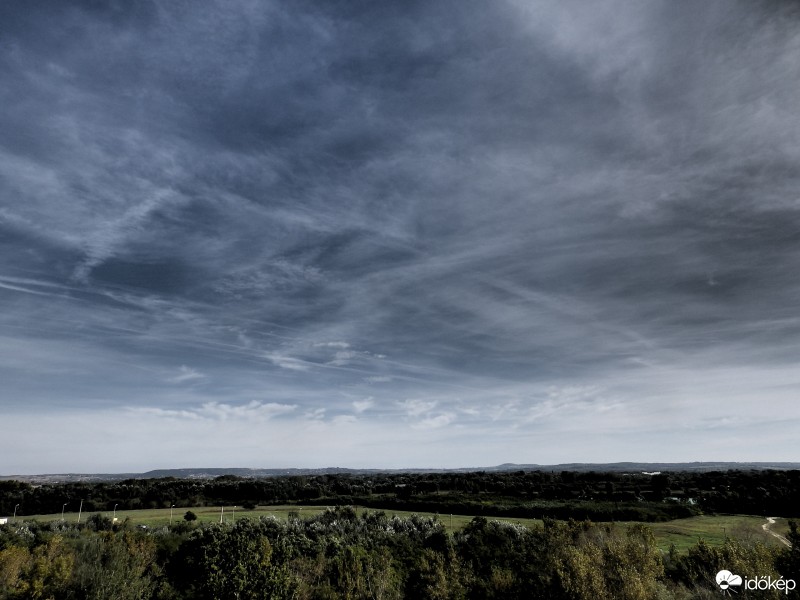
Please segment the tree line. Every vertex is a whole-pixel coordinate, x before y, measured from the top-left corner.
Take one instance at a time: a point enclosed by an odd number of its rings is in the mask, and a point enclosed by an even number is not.
[[[408,518],[389,517],[385,513],[338,507],[306,519],[243,518],[234,523],[196,525],[192,521],[147,531],[94,514],[83,524],[28,522],[0,528],[0,599],[217,600],[421,599],[680,600],[720,597],[714,574],[724,568],[742,577],[800,581],[800,534],[793,522],[788,535],[793,544],[791,549],[777,549],[754,542],[729,539],[719,548],[700,542],[683,555],[661,554],[647,525],[611,526],[588,522],[545,520],[542,525],[529,528],[477,517],[461,531],[449,536],[438,519],[415,516]],[[773,590],[752,592],[742,588],[740,598],[798,598],[798,593]]]
[[[15,507],[21,515],[57,513],[66,505],[67,511],[76,511],[82,500],[85,511],[125,510],[234,504],[244,506],[278,504],[361,505],[378,509],[537,518],[655,521],[685,517],[699,513],[741,513],[791,517],[796,516],[796,498],[800,497],[800,471],[758,470],[732,471],[674,472],[652,475],[637,473],[518,471],[513,472],[348,474],[309,476],[287,476],[253,479],[226,475],[212,479],[132,479],[115,482],[33,485],[18,481],[0,481],[0,516],[12,514]]]

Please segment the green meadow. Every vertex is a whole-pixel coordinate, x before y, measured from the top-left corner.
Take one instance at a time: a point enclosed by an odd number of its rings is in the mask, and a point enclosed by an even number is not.
[[[757,541],[769,546],[781,544],[776,538],[763,530],[761,526],[768,522],[761,516],[741,515],[727,515],[707,516],[703,515],[690,518],[658,523],[647,524],[653,531],[660,549],[667,551],[673,543],[677,551],[682,553],[702,539],[712,546],[722,545],[726,537],[747,541]],[[771,526],[771,530],[782,535],[788,531],[787,518],[777,518],[775,524]]]

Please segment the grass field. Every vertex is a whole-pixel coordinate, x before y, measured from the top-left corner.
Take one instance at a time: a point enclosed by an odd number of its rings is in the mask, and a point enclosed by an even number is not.
[[[711,545],[721,545],[727,537],[761,542],[770,545],[780,544],[777,540],[762,530],[762,526],[766,521],[763,517],[743,515],[723,515],[719,516],[701,516],[660,523],[646,524],[653,530],[659,548],[666,552],[673,543],[679,552],[684,552],[701,538]],[[230,507],[200,507],[186,508],[164,509],[117,511],[116,516],[120,521],[129,518],[134,525],[161,526],[182,521],[186,511],[190,510],[196,514],[199,522],[231,522],[236,519],[270,516],[286,521],[292,512],[302,518],[316,515],[324,511],[326,507],[284,505],[259,507],[252,510]],[[449,531],[459,530],[472,520],[473,516],[440,514],[437,516]],[[60,520],[61,513],[48,515],[33,515],[18,518],[45,521]],[[532,519],[498,519],[492,519],[529,526],[542,521]],[[784,533],[789,528],[785,519],[779,518],[771,528],[778,533]],[[69,522],[77,522],[79,513],[64,513],[64,519]],[[386,514],[407,517],[415,513],[385,510]],[[80,520],[85,521],[92,513],[83,512]],[[431,513],[416,513],[426,517],[435,516]],[[113,512],[103,512],[104,516],[113,517]],[[358,513],[366,509],[358,508]]]
[[[221,511],[221,507],[209,507],[175,508],[170,514],[170,509],[160,509],[117,511],[116,516],[120,521],[129,518],[134,525],[142,524],[151,527],[182,521],[187,511],[191,510],[198,518],[197,522],[214,522],[218,523],[222,520],[228,523],[243,517],[256,518],[263,516],[270,516],[286,521],[291,513],[295,513],[302,518],[316,515],[326,510],[325,506],[310,506],[282,505],[258,507],[252,510],[246,510],[239,507],[235,508],[228,506]],[[473,516],[461,515],[446,515],[438,514],[439,518],[448,530],[459,530],[472,520]],[[405,511],[384,510],[388,516],[408,517],[415,514],[432,518],[433,513],[416,513]],[[43,521],[54,521],[62,518],[60,514],[34,515],[19,518]],[[517,523],[528,526],[542,521],[531,519],[509,519],[497,518],[496,520]],[[64,513],[64,520],[75,523],[78,519],[78,513]],[[80,518],[83,523],[93,513],[84,512]],[[103,516],[112,517],[113,512],[102,512]],[[368,510],[358,507],[357,512]]]
[[[762,517],[745,515],[721,515],[719,516],[700,516],[661,523],[650,524],[658,543],[659,548],[666,551],[673,543],[678,552],[684,552],[700,539],[704,539],[709,545],[721,545],[727,537],[743,540],[758,541],[771,546],[781,543],[763,530],[762,525],[766,523],[766,519]],[[771,529],[777,533],[784,534],[788,531],[787,519],[778,518]]]

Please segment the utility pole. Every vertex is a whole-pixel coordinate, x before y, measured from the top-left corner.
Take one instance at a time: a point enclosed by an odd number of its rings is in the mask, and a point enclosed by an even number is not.
[[[220,523],[221,524],[223,523],[224,507],[225,506],[221,506]]]
[[[17,510],[20,505],[21,504],[16,504],[14,509],[14,513],[13,520],[16,521],[16,516]]]
[[[175,505],[171,505],[170,510],[170,525],[172,525],[173,521],[173,510],[175,507]]]
[[[61,520],[63,521],[64,519],[64,510],[68,503],[64,503],[62,506]]]
[[[80,503],[79,510],[79,514],[77,519],[77,523],[80,523],[80,521],[82,509],[83,500],[81,500]]]

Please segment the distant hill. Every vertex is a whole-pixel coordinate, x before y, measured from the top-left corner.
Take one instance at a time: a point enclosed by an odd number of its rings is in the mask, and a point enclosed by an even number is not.
[[[0,480],[19,480],[35,484],[75,482],[117,481],[127,479],[147,479],[173,477],[183,479],[211,479],[222,476],[233,476],[245,478],[262,478],[271,477],[383,473],[448,473],[521,471],[626,472],[712,471],[741,470],[789,470],[800,469],[800,462],[704,462],[670,463],[618,462],[614,463],[568,463],[552,465],[506,463],[497,466],[448,469],[426,469],[418,468],[396,469],[357,469],[334,467],[318,468],[186,468],[153,470],[143,473],[118,473],[84,474],[80,473],[0,476]]]
[[[671,471],[715,471],[738,470],[791,470],[800,469],[800,462],[692,462],[670,463],[624,462],[615,463],[568,463],[553,465],[521,464],[506,463],[498,466],[484,469],[469,469],[473,470],[497,471],[520,470],[569,471],[581,472],[592,471],[612,472]]]

